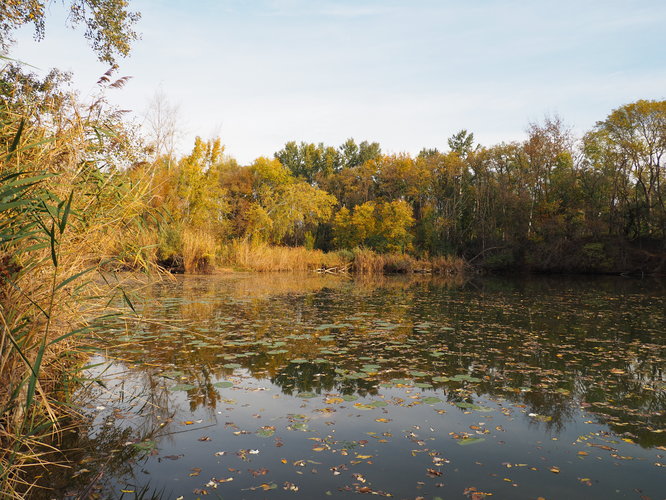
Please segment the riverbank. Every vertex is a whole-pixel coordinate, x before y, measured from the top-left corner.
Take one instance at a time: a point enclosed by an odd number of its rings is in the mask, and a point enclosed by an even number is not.
[[[300,272],[311,271],[325,273],[388,274],[397,273],[427,273],[453,275],[463,274],[468,267],[463,259],[452,256],[445,256],[430,258],[419,258],[403,253],[381,253],[365,248],[327,252],[299,247],[278,246],[237,241],[219,247],[214,251],[206,253],[202,252],[198,255],[186,254],[165,262],[157,262],[172,272],[211,273],[218,269],[228,269],[242,271],[265,272]]]
[[[472,278],[473,283],[457,285],[443,277],[414,274],[345,276],[311,273],[234,273],[222,275],[182,275],[141,288],[136,308],[147,321],[138,320],[127,329],[111,330],[101,338],[105,357],[96,357],[92,363],[111,362],[113,368],[93,367],[90,372],[106,381],[87,402],[90,427],[80,432],[79,449],[68,477],[61,477],[62,491],[95,491],[108,498],[145,494],[144,498],[207,495],[240,498],[274,488],[265,495],[292,495],[291,486],[310,499],[356,484],[400,497],[456,495],[469,485],[505,497],[522,490],[530,498],[551,493],[565,481],[580,500],[591,491],[577,477],[590,477],[595,491],[604,493],[640,486],[647,493],[658,490],[660,468],[653,466],[664,442],[657,417],[664,388],[652,375],[664,357],[657,343],[664,318],[663,287],[653,281],[603,277]],[[526,463],[525,446],[539,451],[520,477],[510,476],[519,486],[504,483],[501,474],[475,483],[478,453],[502,452],[509,463]],[[415,454],[416,440],[427,442],[429,453]],[[451,479],[438,486],[438,471]],[[623,398],[628,385],[635,387],[631,398]],[[611,454],[637,458],[619,462]],[[538,458],[546,452],[550,460],[545,466]],[[505,466],[486,463],[500,474]],[[401,474],[385,474],[392,467]]]

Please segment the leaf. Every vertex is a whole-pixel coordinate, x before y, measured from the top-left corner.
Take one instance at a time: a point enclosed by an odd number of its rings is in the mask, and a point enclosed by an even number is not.
[[[147,441],[142,441],[137,443],[133,443],[132,446],[140,450],[145,451],[151,451],[156,448],[156,444],[155,442],[150,440],[145,440]]]
[[[195,388],[197,387],[195,385],[187,384],[178,384],[169,388],[170,391],[188,391]]]
[[[273,436],[275,433],[275,427],[265,426],[258,430],[256,433],[259,437],[264,437],[264,438]]]
[[[228,388],[233,387],[234,384],[232,382],[226,381],[222,381],[220,382],[214,383],[213,386],[217,388]]]
[[[485,441],[485,438],[482,438],[471,437],[467,438],[464,438],[457,441],[458,445],[465,446],[473,444],[477,444]]]

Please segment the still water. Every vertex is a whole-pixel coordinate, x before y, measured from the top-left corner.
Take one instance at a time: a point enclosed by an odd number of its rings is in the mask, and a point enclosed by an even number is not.
[[[88,373],[102,382],[81,396],[92,424],[76,436],[77,464],[59,494],[84,493],[101,498],[228,499],[347,498],[362,494],[409,499],[666,499],[666,288],[660,282],[619,278],[474,279],[466,282],[449,282],[431,278],[396,277],[367,280],[329,276],[232,274],[223,276],[182,277],[135,289],[132,301],[141,318],[127,327],[108,326]]]

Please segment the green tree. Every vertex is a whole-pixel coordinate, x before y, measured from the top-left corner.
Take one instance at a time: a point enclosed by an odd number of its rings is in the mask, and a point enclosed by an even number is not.
[[[474,133],[469,133],[464,129],[458,132],[448,139],[448,145],[451,151],[456,153],[462,157],[466,157],[469,153],[473,151],[474,145]]]
[[[139,38],[138,34],[134,31],[134,26],[140,18],[140,13],[129,11],[127,0],[71,0],[65,3],[69,6],[68,21],[74,26],[81,24],[85,26],[84,35],[101,61],[114,64],[117,56],[126,57],[129,53],[131,43]],[[34,33],[36,40],[44,39],[46,10],[49,2],[38,0],[4,0],[0,6],[0,50],[7,52],[13,41],[12,35],[15,30],[26,24],[34,24]]]
[[[640,100],[614,110],[605,120],[597,123],[593,134],[588,136],[588,146],[592,147],[598,152],[603,152],[602,156],[595,159],[607,165],[610,160],[615,169],[614,176],[620,176],[619,183],[624,184],[623,189],[631,188],[630,192],[621,192],[617,194],[625,200],[625,224],[632,226],[634,236],[649,236],[663,240],[666,246],[666,195],[663,187],[666,182],[666,169],[663,164],[666,153],[666,101]],[[597,143],[594,147],[591,142]]]

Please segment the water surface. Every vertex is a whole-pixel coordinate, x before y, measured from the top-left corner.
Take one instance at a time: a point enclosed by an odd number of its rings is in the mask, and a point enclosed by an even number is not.
[[[109,327],[90,373],[105,382],[85,396],[92,426],[77,436],[78,464],[62,495],[88,484],[88,492],[110,498],[345,498],[364,493],[397,498],[590,499],[662,499],[666,490],[666,376],[664,372],[666,325],[666,291],[659,282],[608,278],[477,279],[463,283],[404,277],[370,280],[304,275],[235,275],[204,277],[181,277],[135,290],[133,304],[144,319],[125,328]]]

